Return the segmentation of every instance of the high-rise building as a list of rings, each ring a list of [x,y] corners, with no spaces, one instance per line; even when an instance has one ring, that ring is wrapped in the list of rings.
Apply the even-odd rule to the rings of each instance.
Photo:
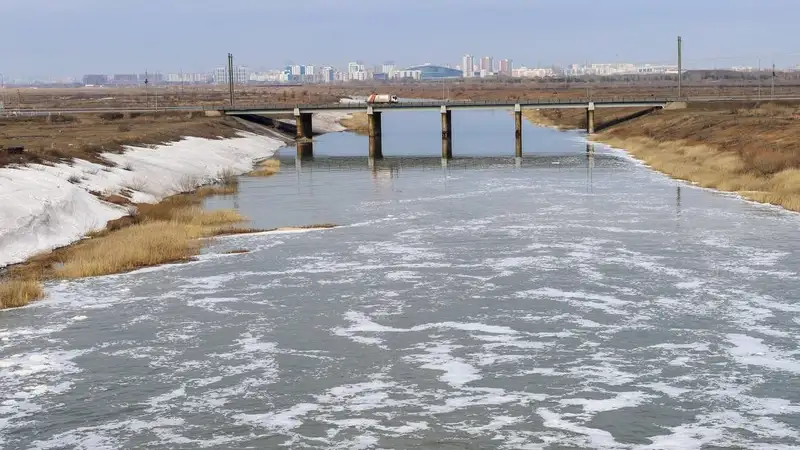
[[[498,70],[500,74],[508,76],[511,76],[513,68],[512,61],[508,59],[504,59],[499,62],[499,66]]]
[[[244,66],[235,66],[234,69],[234,84],[248,84],[250,76],[250,71]]]
[[[329,83],[334,81],[335,74],[335,70],[330,66],[326,66],[321,69],[322,77],[322,81],[326,83]]]
[[[233,70],[233,80],[235,84],[246,84],[249,80],[249,70],[244,66],[235,66]],[[228,84],[228,71],[227,67],[216,67],[212,74],[212,79],[215,84]]]
[[[348,65],[348,73],[352,74],[360,71],[364,71],[363,66],[363,65],[358,62],[350,62]]]
[[[382,65],[381,69],[381,73],[383,73],[387,74],[390,79],[392,75],[396,70],[396,65],[392,62],[387,62]]]
[[[212,73],[212,77],[213,83],[218,84],[224,84],[228,83],[227,71],[227,67],[216,67]]]
[[[83,84],[89,86],[99,86],[108,84],[109,79],[107,75],[97,74],[89,74],[83,76]]]
[[[472,55],[466,54],[462,59],[463,77],[472,77],[474,73],[474,60]]]
[[[480,65],[480,71],[485,71],[489,73],[493,72],[494,68],[493,67],[493,58],[489,56],[488,56],[481,58]]]

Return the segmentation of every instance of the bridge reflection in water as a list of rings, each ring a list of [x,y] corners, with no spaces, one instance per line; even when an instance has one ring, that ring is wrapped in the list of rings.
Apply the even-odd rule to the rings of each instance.
[[[404,170],[424,171],[439,171],[446,175],[452,172],[475,170],[502,170],[506,169],[521,170],[531,169],[540,170],[586,170],[587,192],[592,192],[592,174],[595,169],[612,170],[629,166],[630,162],[610,154],[596,153],[593,144],[587,144],[585,153],[562,153],[527,155],[523,157],[490,156],[445,158],[437,156],[405,156],[374,158],[359,156],[311,156],[303,157],[287,152],[278,153],[282,172],[295,171],[299,176],[316,172],[370,172],[373,178],[382,180],[399,178]]]
[[[323,156],[300,158],[292,152],[278,153],[282,172],[295,171],[298,177],[320,172],[368,172],[373,181],[380,184],[399,178],[405,170],[424,171],[438,171],[445,175],[454,172],[474,170],[553,170],[571,172],[573,177],[585,169],[586,193],[595,194],[594,178],[595,172],[604,173],[630,169],[631,163],[628,159],[612,154],[595,151],[595,144],[588,143],[584,152],[527,155],[521,158],[517,157],[490,156],[480,157],[457,157],[453,159],[444,159],[437,156],[411,156],[372,158],[360,156]],[[680,182],[676,182],[675,199],[674,203],[676,223],[678,227],[683,212]]]
[[[325,171],[347,171],[400,172],[406,169],[425,170],[440,170],[445,169],[454,171],[463,170],[515,168],[519,169],[542,168],[558,169],[583,168],[591,169],[595,167],[610,168],[626,166],[627,162],[614,155],[595,153],[593,144],[587,144],[586,153],[543,153],[521,157],[492,156],[462,157],[448,159],[437,156],[405,156],[374,158],[358,156],[313,156],[302,157],[287,153],[278,154],[282,169],[300,172]]]

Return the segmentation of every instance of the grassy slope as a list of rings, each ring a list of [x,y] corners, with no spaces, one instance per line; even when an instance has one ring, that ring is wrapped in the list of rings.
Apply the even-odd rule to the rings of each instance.
[[[782,206],[791,210],[800,211],[800,106],[788,104],[735,104],[713,105],[693,105],[683,110],[664,110],[615,126],[597,134],[595,139],[626,150],[655,169],[676,178],[694,182],[701,186],[737,193],[748,199]],[[553,111],[543,110],[526,115],[529,120],[545,125],[557,125],[573,129],[580,124],[579,111],[559,116]],[[598,122],[609,120],[598,113]]]

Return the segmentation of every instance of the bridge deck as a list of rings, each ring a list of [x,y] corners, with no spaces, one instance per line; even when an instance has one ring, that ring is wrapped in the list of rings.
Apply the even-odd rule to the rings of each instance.
[[[591,102],[584,100],[573,101],[555,100],[537,100],[535,101],[508,101],[504,102],[490,101],[414,101],[371,105],[374,111],[433,110],[439,110],[443,106],[451,110],[468,109],[513,109],[518,103],[522,109],[554,109],[587,108]],[[370,105],[363,102],[356,103],[342,103],[319,105],[299,105],[292,107],[275,105],[228,107],[220,109],[229,115],[246,114],[291,114],[297,109],[303,112],[320,112],[324,111],[351,112],[365,111]],[[643,107],[664,106],[670,103],[670,99],[613,99],[593,101],[596,108],[632,107]]]

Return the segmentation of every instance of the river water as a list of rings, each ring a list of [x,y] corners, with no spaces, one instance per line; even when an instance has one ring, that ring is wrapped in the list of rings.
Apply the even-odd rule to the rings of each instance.
[[[6,449],[116,448],[525,449],[797,448],[800,443],[800,282],[799,215],[674,182],[609,149],[597,147],[589,155],[579,135],[525,125],[525,159],[513,160],[513,118],[502,112],[459,112],[454,115],[454,162],[441,165],[438,114],[403,112],[384,115],[384,161],[369,167],[366,138],[348,134],[325,135],[316,140],[316,160],[295,164],[292,148],[283,152],[281,173],[271,178],[244,178],[237,196],[211,200],[212,207],[239,207],[259,228],[332,222],[342,226],[328,230],[229,237],[215,242],[197,262],[50,286],[48,300],[0,314],[0,447]],[[236,249],[250,250],[244,255],[223,254]]]

